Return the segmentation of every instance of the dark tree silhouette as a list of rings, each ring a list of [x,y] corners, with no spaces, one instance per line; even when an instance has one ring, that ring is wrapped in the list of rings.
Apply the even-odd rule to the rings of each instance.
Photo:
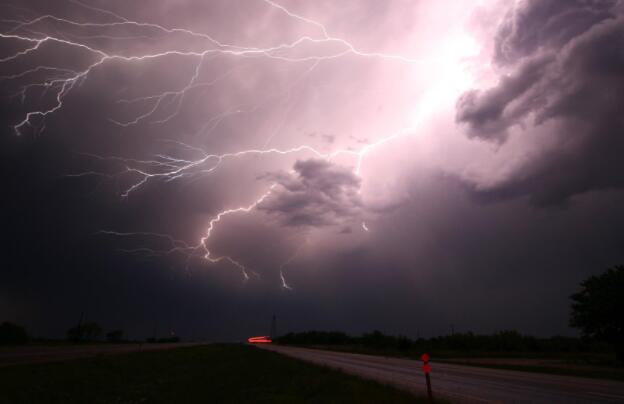
[[[580,329],[584,336],[600,339],[615,345],[618,360],[624,365],[624,266],[616,266],[597,276],[592,276],[581,283],[581,290],[571,296],[572,302],[572,311],[569,325]]]
[[[16,324],[9,322],[3,322],[0,326],[0,345],[10,345],[23,344],[28,341],[28,334],[24,328]]]

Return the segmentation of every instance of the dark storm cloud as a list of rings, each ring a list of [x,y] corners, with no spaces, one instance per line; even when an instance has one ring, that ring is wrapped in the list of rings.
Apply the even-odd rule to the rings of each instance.
[[[468,136],[501,142],[507,139],[507,129],[529,112],[529,108],[542,89],[534,88],[546,72],[546,70],[552,61],[552,55],[530,60],[522,64],[513,75],[501,78],[501,83],[496,87],[485,91],[473,90],[466,93],[459,99],[457,119],[461,122],[467,122],[470,128]]]
[[[358,192],[360,185],[360,179],[350,169],[333,164],[325,160],[315,159],[295,162],[293,173],[285,173],[273,174],[268,176],[276,181],[277,187],[266,200],[259,205],[259,209],[278,218],[280,222],[288,226],[310,226],[319,227],[338,224],[353,219],[360,211],[362,205]]]
[[[618,0],[530,0],[526,2],[518,2],[519,6],[512,8],[507,15],[500,27],[495,40],[495,61],[500,64],[515,63],[522,57],[529,56],[542,48],[558,49],[599,22],[614,18],[613,8],[617,5]]]
[[[528,194],[535,202],[543,204],[560,203],[573,195],[596,189],[624,187],[624,164],[620,154],[624,148],[624,117],[622,113],[624,102],[624,14],[616,2],[530,1],[510,15],[500,28],[496,41],[496,52],[494,61],[510,69],[510,74],[501,76],[498,84],[491,89],[469,91],[460,98],[457,105],[457,120],[467,125],[469,136],[495,142],[504,143],[513,129],[518,130],[517,137],[539,132],[539,137],[553,138],[560,146],[553,150],[545,150],[526,163],[504,182],[484,192],[492,198]]]

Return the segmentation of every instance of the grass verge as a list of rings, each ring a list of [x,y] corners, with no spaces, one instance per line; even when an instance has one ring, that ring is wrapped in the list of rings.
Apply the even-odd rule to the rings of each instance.
[[[438,362],[468,366],[496,369],[520,371],[535,373],[549,374],[565,376],[569,376],[624,381],[624,370],[617,368],[610,369],[606,368],[602,369],[590,369],[558,367],[521,365],[507,364],[496,364],[473,362],[469,362],[449,360],[442,360]]]
[[[528,372],[611,380],[624,381],[624,367],[612,365],[615,361],[610,355],[598,354],[574,354],[564,353],[560,354],[548,353],[480,352],[444,351],[442,352],[430,352],[433,361],[437,362],[469,366],[507,370],[524,371]],[[300,347],[305,348],[390,357],[419,360],[421,353],[411,352],[402,352],[394,350],[377,350],[366,347],[351,345],[309,345]],[[495,364],[478,362],[478,358],[516,359],[520,358],[531,359],[548,359],[561,361],[561,367],[541,365],[537,366],[499,363]],[[470,359],[464,362],[463,358]]]
[[[276,353],[242,345],[228,344],[216,344],[198,347],[182,348],[164,351],[135,353],[40,364],[19,365],[0,368],[0,403],[192,403],[417,403],[425,403],[426,400],[388,386],[282,356]]]

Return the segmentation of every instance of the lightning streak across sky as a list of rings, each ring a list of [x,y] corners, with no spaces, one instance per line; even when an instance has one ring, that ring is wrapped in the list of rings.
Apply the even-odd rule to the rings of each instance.
[[[324,24],[299,14],[276,2],[269,0],[258,0],[274,11],[295,22],[318,32],[314,35],[306,35],[268,47],[256,47],[223,42],[207,34],[184,28],[171,28],[158,24],[132,20],[114,12],[75,1],[70,3],[96,17],[114,20],[110,22],[79,21],[50,14],[40,15],[33,18],[5,19],[0,22],[9,28],[0,32],[0,40],[9,42],[20,49],[0,58],[0,65],[26,60],[52,44],[65,51],[79,51],[87,62],[72,68],[41,64],[4,76],[0,80],[32,79],[13,94],[25,102],[35,97],[36,90],[53,96],[47,107],[28,109],[20,120],[12,125],[15,135],[22,135],[30,130],[38,134],[44,130],[46,118],[61,111],[69,95],[93,74],[110,63],[133,64],[176,57],[190,60],[194,69],[181,87],[137,97],[117,99],[117,105],[144,107],[143,112],[126,119],[109,117],[109,121],[123,129],[139,125],[165,125],[181,114],[185,99],[189,94],[216,86],[236,72],[237,66],[230,68],[208,80],[202,80],[200,72],[207,61],[218,56],[239,59],[260,58],[278,63],[306,65],[306,69],[285,91],[267,94],[264,101],[245,103],[226,109],[215,115],[207,117],[198,135],[208,136],[225,120],[257,109],[271,98],[287,97],[302,81],[322,63],[350,56],[359,58],[411,65],[431,65],[432,70],[457,60],[438,54],[425,58],[365,51],[358,48],[346,39],[334,36]],[[162,153],[146,160],[83,153],[88,157],[109,163],[120,168],[113,172],[87,171],[73,174],[69,177],[98,176],[112,178],[132,176],[135,180],[120,193],[125,199],[151,181],[192,180],[215,172],[224,161],[249,156],[309,156],[330,161],[339,157],[351,157],[354,161],[354,173],[359,176],[366,156],[375,149],[398,138],[417,132],[419,126],[441,101],[445,79],[423,96],[409,125],[356,148],[341,147],[326,151],[309,144],[283,148],[268,146],[283,123],[258,147],[217,154],[181,141],[167,141],[170,145],[187,154],[195,154],[191,158]],[[238,260],[226,255],[213,255],[208,245],[215,228],[226,216],[251,212],[268,199],[280,184],[274,182],[255,199],[239,207],[223,209],[210,220],[203,236],[196,244],[188,243],[165,234],[142,232],[127,233],[110,231],[100,233],[114,236],[150,238],[166,242],[166,248],[141,247],[124,251],[152,255],[182,254],[189,259],[200,258],[211,263],[227,262],[240,270],[245,280],[249,280],[251,270]],[[173,47],[169,44],[154,52],[113,51],[93,44],[93,39],[128,40],[147,38],[154,34],[184,38],[196,45],[184,45]],[[284,267],[298,255],[299,250],[279,269],[282,288],[291,289],[284,277]],[[57,27],[44,33],[37,30],[39,26]],[[369,227],[362,220],[361,228],[368,233]],[[85,31],[85,35],[72,34],[72,30]],[[128,31],[136,30],[141,34],[129,35]],[[64,27],[68,32],[64,35],[60,33]],[[118,36],[110,33],[119,30]]]

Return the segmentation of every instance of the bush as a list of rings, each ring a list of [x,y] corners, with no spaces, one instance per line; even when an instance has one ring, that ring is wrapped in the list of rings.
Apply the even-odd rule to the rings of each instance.
[[[9,322],[3,322],[0,326],[0,345],[17,345],[26,343],[30,339],[26,331],[23,327],[13,323]]]
[[[109,332],[106,334],[106,338],[107,342],[111,342],[113,343],[118,342],[122,342],[124,339],[124,334],[123,330],[118,329]]]
[[[376,330],[358,337],[339,332],[310,331],[299,333],[290,333],[276,339],[277,343],[288,345],[313,346],[349,346],[362,348],[367,351],[394,352],[406,355],[427,352],[451,352],[474,353],[490,352],[497,353],[538,353],[585,352],[609,352],[608,348],[596,341],[570,337],[556,336],[548,338],[541,338],[523,335],[513,330],[505,330],[489,335],[478,335],[471,332],[461,333],[424,339],[413,340],[403,336],[398,337],[386,335]]]

